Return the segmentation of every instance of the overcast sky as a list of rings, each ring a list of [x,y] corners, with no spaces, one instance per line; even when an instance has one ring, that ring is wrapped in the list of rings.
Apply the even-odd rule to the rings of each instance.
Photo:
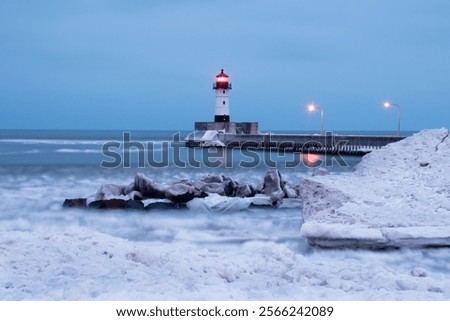
[[[328,130],[396,130],[396,110],[383,110],[382,101],[387,98],[401,106],[403,130],[450,126],[450,0],[282,0],[170,1],[118,0],[50,1],[0,0],[0,129],[192,129],[194,121],[213,121],[215,94],[212,88],[214,77],[223,67],[233,84],[230,94],[231,121],[259,121],[261,130],[319,130],[319,114],[307,114],[306,104],[313,101],[324,109],[324,127]]]

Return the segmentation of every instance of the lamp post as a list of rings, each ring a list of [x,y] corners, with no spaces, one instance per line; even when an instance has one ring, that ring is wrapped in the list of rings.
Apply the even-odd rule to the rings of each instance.
[[[311,113],[317,111],[315,110],[319,110],[320,112],[320,134],[323,135],[323,109],[319,107],[312,103],[309,103],[307,107],[308,112],[310,112]]]
[[[393,106],[397,107],[397,136],[400,136],[400,123],[401,113],[401,109],[399,105],[391,102],[389,101],[387,101],[383,103],[384,108],[386,108],[387,109],[392,107]]]

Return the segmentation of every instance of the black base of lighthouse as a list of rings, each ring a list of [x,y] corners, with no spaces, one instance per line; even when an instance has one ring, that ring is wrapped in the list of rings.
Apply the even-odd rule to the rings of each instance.
[[[214,120],[214,122],[230,122],[230,116],[228,115],[215,115]]]

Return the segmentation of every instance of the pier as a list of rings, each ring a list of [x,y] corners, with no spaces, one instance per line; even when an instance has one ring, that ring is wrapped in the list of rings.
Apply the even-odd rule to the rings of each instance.
[[[236,148],[293,152],[329,154],[364,155],[376,149],[382,148],[385,145],[399,141],[405,138],[404,136],[364,135],[341,135],[328,132],[324,135],[304,134],[275,134],[271,133],[257,134],[233,134],[216,131],[196,131],[187,136],[185,142],[187,147],[207,147],[211,146],[227,148]]]
[[[185,146],[190,147],[209,147],[249,149],[307,153],[332,154],[363,155],[387,145],[401,140],[406,137],[400,135],[400,116],[398,112],[398,128],[396,136],[382,135],[342,135],[323,131],[323,109],[313,104],[309,104],[307,109],[311,112],[319,110],[321,114],[321,126],[320,135],[314,134],[286,134],[260,133],[258,122],[231,122],[229,104],[229,92],[232,88],[228,75],[222,70],[216,77],[213,86],[216,96],[214,121],[208,122],[195,122],[194,132],[190,133],[185,139]],[[399,105],[386,102],[384,107],[397,106],[400,113]]]

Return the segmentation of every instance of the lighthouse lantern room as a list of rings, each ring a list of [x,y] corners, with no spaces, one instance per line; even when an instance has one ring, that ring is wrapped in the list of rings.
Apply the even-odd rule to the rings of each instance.
[[[223,68],[220,74],[216,75],[215,83],[213,85],[213,89],[215,90],[216,94],[215,113],[214,122],[230,122],[229,104],[228,93],[232,87],[229,81],[229,76],[223,72]]]

